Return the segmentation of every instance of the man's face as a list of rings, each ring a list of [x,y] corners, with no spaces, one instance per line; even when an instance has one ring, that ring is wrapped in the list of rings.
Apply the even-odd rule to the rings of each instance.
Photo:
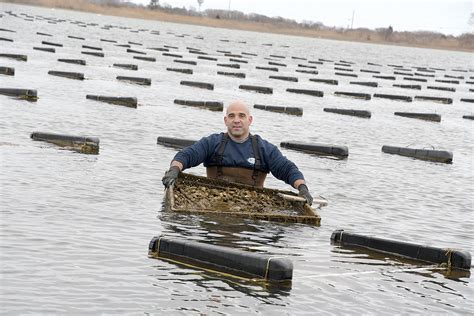
[[[228,109],[225,118],[224,116],[224,121],[227,127],[228,132],[232,137],[243,139],[247,137],[249,133],[249,128],[252,122],[253,118],[249,113],[245,105],[240,104],[231,105]]]

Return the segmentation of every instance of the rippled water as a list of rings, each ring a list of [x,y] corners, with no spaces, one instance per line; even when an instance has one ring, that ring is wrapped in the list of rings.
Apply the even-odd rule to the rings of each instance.
[[[376,69],[389,76],[394,73],[389,64],[442,68],[435,76],[441,78],[444,74],[474,76],[473,54],[466,53],[341,42],[146,21],[0,3],[0,28],[16,30],[16,33],[0,32],[0,37],[12,38],[14,42],[0,41],[0,52],[29,55],[26,63],[0,57],[0,65],[14,67],[16,76],[0,76],[0,87],[38,89],[39,101],[33,103],[0,96],[1,209],[0,228],[0,308],[3,314],[44,313],[223,314],[404,313],[473,313],[474,287],[469,275],[450,276],[444,271],[399,271],[419,266],[390,257],[335,247],[328,240],[334,228],[429,245],[462,249],[473,253],[473,122],[461,117],[472,113],[472,103],[459,102],[461,98],[472,98],[472,84],[435,84],[456,87],[456,93],[426,89],[426,83],[408,82],[397,76],[396,83],[422,84],[423,91],[392,88],[393,81],[372,78],[370,73],[359,73],[359,69]],[[253,132],[275,143],[292,140],[349,146],[348,160],[332,160],[284,149],[281,151],[303,170],[312,193],[328,198],[329,206],[320,210],[323,224],[319,227],[173,214],[162,211],[163,189],[160,179],[176,151],[156,144],[156,136],[198,138],[223,129],[223,114],[173,104],[174,99],[229,101],[241,98],[249,103],[303,107],[304,115],[298,118],[254,109]],[[294,264],[292,288],[274,288],[224,278],[147,257],[149,239],[160,234],[171,235],[290,257]],[[100,154],[96,156],[78,154],[46,143],[31,141],[29,134],[36,131],[100,137]],[[443,148],[454,153],[453,164],[434,163],[381,153],[381,145]],[[186,47],[198,48],[226,63],[229,59],[216,50],[256,53],[238,70],[247,74],[246,80],[216,75],[216,71],[234,71],[188,53]],[[417,101],[406,103],[380,99],[365,101],[333,96],[334,91],[453,97],[453,105]],[[294,72],[298,64],[308,64],[290,56],[351,61],[360,78],[335,77],[333,62],[318,66],[319,76]],[[128,96],[138,97],[138,110],[87,100],[85,94]],[[267,78],[277,73],[254,69],[256,65],[267,66],[269,54],[287,56],[274,61],[287,64],[277,75],[298,76],[297,84]],[[146,47],[157,47],[176,46],[186,60],[197,60],[198,66],[179,64]],[[125,49],[99,39],[144,43],[132,47],[158,59],[155,63],[136,60]],[[436,112],[442,116],[441,124],[393,116],[393,111]],[[371,110],[372,119],[362,119],[323,112],[323,107],[339,107]],[[149,88],[116,81],[116,75],[140,76],[153,79]],[[48,70],[76,71],[85,73],[85,82],[47,75]],[[239,90],[240,83],[274,87],[272,96]],[[286,87],[324,90],[324,98],[286,93]],[[215,83],[214,91],[180,86],[181,79]],[[81,44],[103,47],[105,59],[81,54]],[[53,54],[32,49],[43,41],[62,43]],[[339,86],[329,86],[308,81],[312,77],[339,79]],[[87,60],[87,67],[56,62],[57,58],[78,58]],[[348,84],[354,80],[379,81],[378,89]],[[110,67],[114,63],[134,63],[140,67],[136,72]],[[193,76],[165,71],[166,67],[195,69]],[[289,189],[285,184],[271,177],[266,186]],[[38,16],[67,20],[54,25]],[[82,27],[69,22],[75,20],[99,24]],[[105,24],[132,28],[102,29]],[[66,37],[70,35],[84,37],[84,41]],[[52,37],[39,36],[36,32],[50,33]],[[22,13],[36,17],[28,22]],[[200,166],[191,172],[205,174]],[[368,66],[367,62],[379,63],[382,67]],[[160,30],[160,35],[151,35],[150,30]],[[4,13],[11,10],[19,17]],[[460,68],[469,72],[451,71]],[[148,29],[136,33],[130,30]]]

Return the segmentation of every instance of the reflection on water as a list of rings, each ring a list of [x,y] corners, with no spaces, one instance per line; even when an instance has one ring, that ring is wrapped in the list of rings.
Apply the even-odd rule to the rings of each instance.
[[[217,245],[226,246],[230,246],[247,249],[255,249],[269,244],[273,247],[278,247],[279,241],[285,237],[286,232],[282,224],[267,227],[263,227],[259,225],[255,225],[255,221],[247,219],[237,218],[223,218],[216,215],[199,216],[162,211],[160,218],[163,224],[163,234],[174,236],[184,236],[187,238],[199,241],[205,240]],[[287,224],[291,230],[292,224]]]
[[[472,113],[472,106],[459,99],[471,98],[472,54],[468,53],[352,43],[180,25],[0,3],[0,27],[17,31],[0,34],[15,41],[1,43],[1,53],[28,54],[27,63],[0,57],[1,66],[15,67],[15,76],[0,76],[0,86],[38,90],[39,100],[33,103],[0,96],[0,263],[1,269],[0,310],[7,314],[131,313],[253,314],[313,314],[422,313],[437,314],[472,313],[474,289],[470,276],[384,255],[337,248],[330,244],[330,235],[336,228],[444,248],[457,248],[474,253],[473,238],[474,224],[472,191],[474,139],[472,121],[461,117]],[[340,161],[281,148],[282,153],[301,167],[312,193],[329,199],[329,205],[321,210],[321,228],[302,224],[284,224],[214,216],[193,216],[162,211],[164,192],[160,180],[176,150],[155,144],[157,136],[196,139],[223,130],[223,113],[173,104],[174,99],[229,101],[243,98],[247,103],[303,107],[303,117],[254,110],[253,132],[272,142],[295,141],[349,146],[349,158]],[[147,245],[152,237],[162,234],[291,258],[295,267],[291,288],[278,288],[233,279],[147,257]],[[416,67],[436,67],[436,79],[448,75],[464,75],[455,92],[428,90],[431,79],[417,92],[392,86],[405,82],[398,75],[395,81],[375,79],[359,70],[370,68],[369,62],[383,65],[377,68],[383,75],[393,75],[394,62],[414,71]],[[100,155],[91,157],[30,140],[29,135],[35,131],[100,137]],[[319,76],[297,72],[300,61],[290,58],[349,60],[360,81],[379,81],[379,88],[351,85],[352,79],[335,76],[332,62],[317,66]],[[409,146],[452,150],[455,159],[451,165],[422,161],[381,153],[382,145]],[[252,53],[238,71],[246,73],[245,79],[217,75],[216,62],[198,59],[186,47],[198,48],[223,64],[230,61],[220,50]],[[451,97],[453,105],[417,101],[408,103],[380,99],[362,100],[336,97],[334,91]],[[176,46],[171,51],[197,62],[191,75],[165,71],[169,67],[178,67],[171,59],[148,47]],[[269,79],[269,73],[255,68],[268,64],[270,55],[286,56],[278,75],[299,77],[298,83]],[[86,94],[137,97],[139,106],[134,109],[87,100]],[[152,86],[138,86],[117,81],[116,76],[130,76],[132,71],[111,67],[115,63],[131,63],[139,65],[133,75],[152,79]],[[396,111],[436,113],[442,116],[440,124],[393,116]],[[137,61],[126,49],[100,39],[116,40],[118,44],[133,42],[157,62]],[[324,112],[323,107],[371,110],[372,118],[364,119]],[[47,75],[50,70],[83,72],[87,80],[79,81]],[[238,89],[240,83],[273,87],[273,95],[258,94]],[[64,44],[53,54],[31,49],[45,39]],[[214,83],[214,91],[180,86],[181,79]],[[103,47],[105,58],[81,55],[82,45]],[[323,98],[287,93],[287,88],[322,90]],[[57,58],[85,59],[87,66],[59,63]],[[308,80],[315,77],[339,80],[338,86],[330,86]],[[290,187],[270,176],[266,186],[286,190]],[[53,24],[38,16],[67,20]],[[205,175],[203,167],[192,169],[193,174]],[[160,30],[160,36],[147,31],[131,32],[142,29]],[[27,22],[21,13],[37,17]],[[84,28],[69,21],[84,21]],[[52,34],[49,39],[36,32]],[[84,37],[83,41],[68,36]],[[117,27],[103,29],[108,24]]]
[[[404,272],[415,273],[420,272],[439,273],[447,278],[464,282],[463,278],[470,278],[470,271],[461,269],[451,269],[445,264],[434,264],[422,261],[395,255],[394,254],[378,252],[373,250],[362,247],[344,245],[343,248],[335,246],[331,251],[335,254],[333,257],[332,261],[343,263],[355,263],[377,267],[388,267],[387,273],[397,273]]]
[[[202,282],[220,280],[235,289],[240,290],[252,296],[259,296],[259,293],[264,293],[265,296],[270,293],[276,296],[281,295],[285,296],[289,295],[291,289],[292,283],[291,281],[279,282],[269,282],[259,279],[254,279],[223,271],[219,271],[208,268],[201,265],[199,266],[183,261],[178,261],[160,257],[160,260],[175,266],[180,270],[172,271],[170,272],[171,276],[163,277],[173,280],[180,279],[181,281],[192,282],[192,283],[202,281]]]

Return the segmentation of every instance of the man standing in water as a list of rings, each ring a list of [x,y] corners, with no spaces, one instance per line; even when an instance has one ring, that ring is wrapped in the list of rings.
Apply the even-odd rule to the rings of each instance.
[[[263,187],[266,176],[270,171],[278,179],[283,181],[299,190],[299,195],[305,198],[311,206],[313,199],[305,183],[304,177],[295,164],[282,155],[277,147],[257,135],[251,135],[249,129],[253,119],[246,104],[241,101],[234,101],[227,108],[224,120],[228,133],[213,134],[200,140],[177,153],[171,163],[170,168],[161,179],[165,187],[170,186],[178,178],[179,172],[203,163],[206,168],[207,177],[241,183],[259,187]]]

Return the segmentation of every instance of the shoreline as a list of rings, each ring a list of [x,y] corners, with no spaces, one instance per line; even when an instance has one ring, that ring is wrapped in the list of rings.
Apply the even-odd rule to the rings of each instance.
[[[304,29],[300,27],[291,27],[282,23],[261,23],[250,21],[242,21],[172,14],[158,10],[153,10],[136,7],[129,7],[123,6],[117,7],[96,5],[82,0],[71,2],[59,0],[17,0],[10,1],[0,0],[0,3],[9,3],[17,5],[22,5],[69,10],[113,16],[165,22],[227,29],[293,36],[360,43],[430,49],[465,52],[474,52],[474,34],[464,42],[459,37],[447,36],[441,36],[426,38],[410,32],[394,32],[392,40],[384,40],[380,34],[375,31],[363,29],[347,30],[326,30]]]

